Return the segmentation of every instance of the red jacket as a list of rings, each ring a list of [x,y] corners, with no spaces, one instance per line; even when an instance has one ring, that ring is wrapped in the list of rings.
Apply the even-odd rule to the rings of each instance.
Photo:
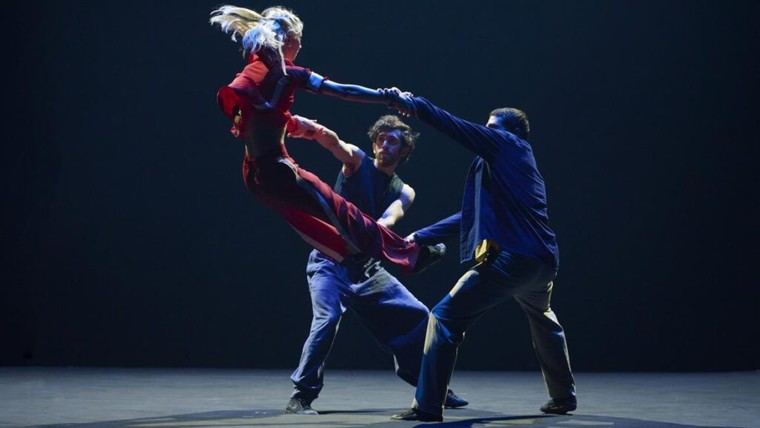
[[[233,123],[231,131],[234,136],[239,138],[246,135],[246,126],[266,127],[279,129],[286,126],[290,118],[290,109],[294,103],[294,94],[296,89],[305,88],[311,76],[311,70],[294,65],[291,61],[286,61],[285,65],[286,75],[282,72],[281,66],[277,64],[278,59],[273,55],[263,52],[250,55],[246,66],[229,84],[220,88],[217,94],[217,100],[222,111]],[[270,103],[270,107],[265,107],[266,102]],[[239,113],[239,119],[234,120]]]

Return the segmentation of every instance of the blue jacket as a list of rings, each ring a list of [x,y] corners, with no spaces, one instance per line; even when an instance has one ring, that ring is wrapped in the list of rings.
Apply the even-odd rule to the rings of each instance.
[[[415,233],[415,239],[422,244],[430,244],[444,241],[456,233],[460,232],[460,258],[462,263],[473,259],[476,246],[484,239],[494,240],[503,250],[540,259],[557,267],[559,262],[558,248],[555,235],[548,223],[547,203],[544,181],[537,168],[531,146],[524,140],[509,132],[490,128],[461,119],[436,106],[423,97],[414,97],[413,101],[418,118],[427,123],[456,141],[476,155],[467,175],[461,211]]]

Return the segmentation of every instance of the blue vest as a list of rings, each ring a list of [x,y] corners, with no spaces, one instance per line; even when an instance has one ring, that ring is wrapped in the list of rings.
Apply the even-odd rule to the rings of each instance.
[[[335,192],[339,194],[376,220],[381,216],[392,202],[399,198],[404,183],[396,174],[389,176],[375,167],[373,158],[365,156],[358,169],[354,173],[347,177],[340,170],[334,188]]]

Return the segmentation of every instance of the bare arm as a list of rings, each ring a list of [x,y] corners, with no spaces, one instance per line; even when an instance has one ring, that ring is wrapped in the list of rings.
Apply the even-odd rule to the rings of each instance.
[[[399,198],[392,202],[378,220],[377,223],[390,228],[396,224],[405,214],[413,202],[415,197],[415,190],[410,186],[404,183]]]
[[[297,115],[293,115],[291,120],[295,121],[296,127],[295,131],[290,132],[289,136],[293,138],[300,138],[317,141],[321,146],[329,151],[337,159],[343,163],[344,174],[349,175],[357,169],[366,155],[362,150],[355,146],[342,141],[334,131],[312,120]]]

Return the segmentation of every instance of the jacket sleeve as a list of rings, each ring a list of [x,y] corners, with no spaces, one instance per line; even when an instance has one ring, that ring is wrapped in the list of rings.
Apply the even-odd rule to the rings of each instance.
[[[418,230],[413,233],[415,242],[424,245],[430,245],[451,240],[457,237],[460,232],[461,216],[461,211],[460,211],[433,224]]]
[[[506,131],[493,129],[457,117],[435,105],[424,97],[413,97],[413,102],[416,116],[420,119],[456,141],[467,149],[488,160],[492,159],[506,145],[514,144],[513,140],[517,137]]]

